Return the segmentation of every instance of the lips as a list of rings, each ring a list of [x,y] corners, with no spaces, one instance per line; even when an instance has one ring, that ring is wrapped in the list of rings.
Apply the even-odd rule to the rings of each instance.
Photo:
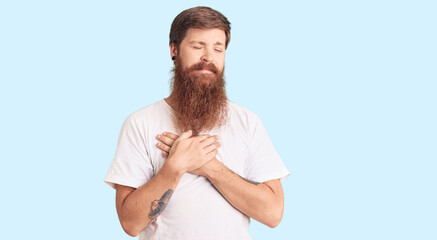
[[[197,71],[209,73],[214,73],[209,69],[201,69]]]
[[[196,70],[207,73],[212,73],[217,74],[218,72],[218,70],[214,64],[210,63],[201,62],[199,63],[194,65],[193,68]]]

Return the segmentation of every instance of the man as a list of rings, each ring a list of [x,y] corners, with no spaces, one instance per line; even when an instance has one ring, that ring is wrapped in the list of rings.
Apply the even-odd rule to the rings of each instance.
[[[227,100],[223,80],[225,52],[230,40],[230,23],[222,14],[208,7],[196,7],[181,12],[173,21],[170,33],[170,53],[175,65],[172,92],[169,97],[131,114],[124,123],[120,135],[116,154],[106,177],[105,181],[116,189],[116,207],[120,222],[127,234],[134,236],[140,235],[140,239],[251,239],[248,230],[251,217],[271,227],[275,227],[282,218],[284,199],[280,180],[285,178],[289,173],[271,144],[269,137],[259,118],[252,112]]]

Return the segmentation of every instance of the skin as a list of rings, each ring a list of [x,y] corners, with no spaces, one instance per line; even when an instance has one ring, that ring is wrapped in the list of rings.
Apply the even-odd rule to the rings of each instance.
[[[167,159],[163,166],[151,180],[137,189],[121,185],[116,185],[116,207],[120,222],[125,232],[131,236],[137,236],[140,232],[157,218],[171,199],[171,195],[178,184],[184,173],[191,173],[206,177],[227,200],[232,205],[245,214],[271,227],[275,227],[281,221],[283,209],[283,191],[279,180],[273,180],[262,183],[256,183],[242,178],[230,170],[215,158],[220,144],[217,136],[204,135],[192,137],[192,131],[187,131],[179,136],[171,133],[164,133],[157,139],[161,141],[157,146],[163,150],[163,154]],[[201,61],[214,64],[220,71],[224,69],[225,49],[225,43],[226,37],[224,31],[220,29],[189,29],[185,37],[177,48],[174,44],[170,44],[170,55],[180,58],[183,67],[188,67]],[[170,106],[174,105],[171,94],[166,100]],[[198,74],[212,74],[211,72],[199,69]]]

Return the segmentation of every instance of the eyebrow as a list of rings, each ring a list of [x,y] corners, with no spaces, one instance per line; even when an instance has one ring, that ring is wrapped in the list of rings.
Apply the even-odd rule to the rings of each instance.
[[[208,45],[204,42],[202,41],[198,41],[192,40],[194,41],[190,41],[189,44],[197,43],[201,45]],[[213,44],[216,46],[219,45],[219,46],[223,46],[224,44],[218,41],[217,42]]]

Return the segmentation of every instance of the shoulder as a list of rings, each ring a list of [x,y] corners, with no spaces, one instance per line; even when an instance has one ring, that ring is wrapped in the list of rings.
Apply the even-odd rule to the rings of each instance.
[[[260,120],[257,114],[251,110],[249,110],[249,109],[232,102],[228,101],[229,111],[231,118],[237,118],[248,123],[256,121],[254,122],[260,121]]]
[[[131,128],[138,129],[143,131],[149,125],[162,120],[167,119],[171,112],[168,105],[165,100],[161,100],[151,104],[136,111],[130,114],[125,120],[123,124],[123,128]]]
[[[138,110],[132,113],[128,116],[126,120],[133,121],[143,121],[153,116],[156,117],[165,114],[170,110],[166,108],[169,106],[166,104],[165,100],[160,100]]]
[[[228,120],[230,125],[238,128],[242,131],[246,132],[250,138],[259,127],[263,125],[261,120],[255,112],[237,104],[230,102],[228,102]]]

